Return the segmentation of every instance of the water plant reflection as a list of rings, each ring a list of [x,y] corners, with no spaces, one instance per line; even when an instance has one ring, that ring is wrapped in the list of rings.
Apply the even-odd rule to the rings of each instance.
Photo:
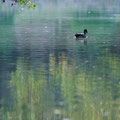
[[[23,65],[24,61],[20,60],[18,62],[16,71],[11,73],[11,78],[10,82],[11,90],[11,94],[13,97],[13,103],[9,106],[2,106],[1,111],[1,117],[7,120],[60,120],[64,119],[81,120],[88,120],[86,119],[95,120],[114,120],[112,119],[119,120],[120,118],[119,114],[120,106],[120,100],[119,96],[120,90],[120,84],[119,78],[120,80],[119,69],[120,63],[118,58],[113,54],[104,52],[104,55],[98,59],[94,65],[95,67],[89,65],[90,72],[88,69],[86,64],[79,64],[78,66],[74,59],[72,59],[68,62],[66,55],[63,52],[58,58],[57,62],[54,54],[50,54],[49,58],[49,69],[45,70],[41,67],[37,70],[32,70],[27,66]],[[108,72],[109,69],[109,74]]]

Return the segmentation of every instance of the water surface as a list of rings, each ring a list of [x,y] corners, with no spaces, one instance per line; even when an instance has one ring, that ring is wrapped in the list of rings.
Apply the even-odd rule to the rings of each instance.
[[[5,5],[1,5],[0,18],[0,120],[119,120],[120,118],[120,47],[120,17],[119,8],[115,3],[105,7],[96,7],[89,4],[79,7],[78,3],[74,4],[66,3],[67,7],[60,4],[59,6],[48,3],[49,5],[43,6],[32,11],[20,11],[9,7],[7,10]],[[73,35],[77,32],[82,32],[84,28],[88,29],[88,37],[85,41],[81,40],[75,40]],[[108,6],[113,5],[111,8]]]

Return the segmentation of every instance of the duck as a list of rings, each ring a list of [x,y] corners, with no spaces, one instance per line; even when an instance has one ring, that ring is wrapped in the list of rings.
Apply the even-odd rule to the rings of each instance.
[[[85,28],[83,33],[76,33],[75,36],[76,39],[82,38],[86,38],[87,36],[86,35],[88,32],[87,28],[86,30]]]

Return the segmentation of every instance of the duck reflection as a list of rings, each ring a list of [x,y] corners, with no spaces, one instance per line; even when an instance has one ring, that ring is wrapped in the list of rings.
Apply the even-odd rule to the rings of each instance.
[[[83,38],[85,39],[78,38],[75,38],[76,41],[84,44],[85,45],[87,45],[87,39]]]

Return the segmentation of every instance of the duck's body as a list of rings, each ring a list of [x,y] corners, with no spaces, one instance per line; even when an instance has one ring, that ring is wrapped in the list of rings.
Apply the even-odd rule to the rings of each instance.
[[[76,39],[81,38],[86,38],[86,36],[87,38],[86,33],[88,33],[87,29],[84,29],[84,33],[76,33],[75,36]]]
[[[77,38],[86,38],[86,35],[83,33],[76,33],[75,36]]]

